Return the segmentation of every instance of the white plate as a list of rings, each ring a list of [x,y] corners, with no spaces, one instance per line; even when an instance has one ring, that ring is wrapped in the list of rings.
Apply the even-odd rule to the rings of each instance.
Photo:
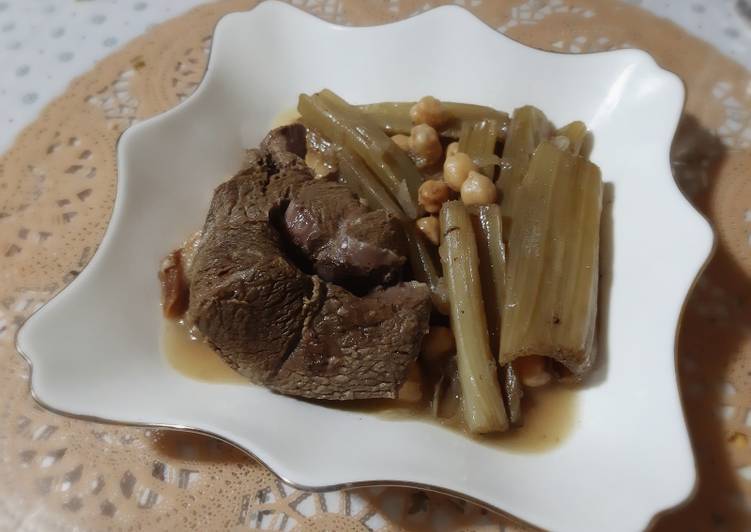
[[[632,530],[644,528],[655,513],[683,501],[694,487],[695,469],[676,384],[674,339],[685,296],[713,244],[710,228],[678,192],[670,171],[669,148],[683,104],[684,89],[678,77],[659,68],[647,53],[633,50],[574,56],[537,51],[505,38],[462,9],[447,6],[395,24],[364,28],[336,27],[279,2],[266,2],[250,12],[231,14],[218,23],[206,78],[193,96],[173,110],[128,129],[120,140],[118,190],[112,220],[95,258],[76,280],[25,324],[18,335],[18,348],[33,364],[32,390],[42,405],[69,414],[125,423],[189,428],[218,436],[248,451],[290,483],[310,489],[381,483],[419,485],[462,495],[542,527],[560,530]],[[611,283],[609,310],[602,314],[607,335],[602,348],[606,360],[581,393],[576,429],[559,447],[542,454],[515,454],[485,446],[440,427],[417,421],[390,421],[364,414],[326,409],[243,384],[213,384],[189,379],[173,369],[160,352],[159,288],[156,273],[160,258],[202,223],[214,187],[238,169],[245,148],[257,145],[277,112],[294,104],[298,93],[329,87],[353,102],[414,99],[429,93],[443,99],[481,103],[508,110],[524,104],[538,105],[557,124],[580,118],[592,129],[595,141],[592,159],[601,166],[605,180],[614,184],[612,277],[606,267],[603,285]]]

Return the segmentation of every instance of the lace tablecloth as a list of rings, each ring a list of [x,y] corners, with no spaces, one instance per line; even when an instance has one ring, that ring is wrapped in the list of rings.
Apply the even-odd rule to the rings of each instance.
[[[28,369],[13,347],[14,334],[23,320],[76,276],[91,257],[105,229],[112,206],[116,181],[115,144],[120,133],[129,125],[175,105],[193,91],[202,78],[214,23],[226,12],[253,7],[253,0],[223,0],[197,8],[146,33],[76,80],[19,137],[0,163],[0,528],[26,530],[173,529],[458,529],[496,529],[513,526],[506,520],[460,500],[409,489],[378,488],[316,494],[294,490],[240,452],[209,438],[179,433],[102,425],[58,416],[36,406],[28,394]],[[700,480],[696,498],[658,521],[657,530],[748,529],[751,498],[751,332],[749,328],[751,256],[751,74],[741,66],[670,23],[629,5],[603,0],[512,0],[499,5],[480,0],[461,2],[495,28],[530,45],[559,51],[582,52],[627,47],[646,48],[665,67],[681,75],[688,87],[687,106],[673,152],[675,176],[687,196],[713,222],[718,234],[718,251],[690,294],[678,339],[678,359],[684,403],[697,456]],[[333,22],[357,25],[379,23],[410,16],[437,4],[405,0],[293,0],[295,4]]]

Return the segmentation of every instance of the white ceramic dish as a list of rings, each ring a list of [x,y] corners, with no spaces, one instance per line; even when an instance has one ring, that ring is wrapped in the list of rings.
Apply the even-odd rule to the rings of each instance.
[[[63,413],[125,423],[186,428],[215,435],[250,452],[291,484],[313,489],[369,484],[420,485],[465,496],[539,526],[559,530],[634,530],[644,528],[655,513],[682,502],[692,491],[696,474],[677,389],[673,343],[685,295],[713,246],[708,224],[689,206],[674,184],[667,155],[683,104],[684,88],[676,76],[659,68],[647,53],[631,50],[577,56],[548,53],[529,48],[501,36],[462,9],[447,6],[392,25],[355,29],[331,25],[281,3],[267,2],[249,12],[227,15],[217,26],[207,76],[194,95],[173,110],[128,129],[120,141],[118,190],[112,220],[98,252],[81,276],[22,326],[17,346],[33,365],[32,390],[40,403]],[[257,145],[277,112],[294,104],[298,92],[311,92],[327,86],[354,102],[413,99],[426,94],[509,109],[526,103],[541,107],[556,124],[582,118],[595,134],[592,157],[614,187],[612,276],[606,267],[604,285],[610,284],[609,312],[603,313],[606,361],[581,393],[576,430],[561,446],[542,454],[514,454],[482,445],[440,427],[417,421],[390,421],[368,415],[327,409],[273,394],[257,386],[198,382],[175,372],[160,352],[161,319],[156,271],[161,257],[201,224],[214,187],[238,169],[244,148]]]

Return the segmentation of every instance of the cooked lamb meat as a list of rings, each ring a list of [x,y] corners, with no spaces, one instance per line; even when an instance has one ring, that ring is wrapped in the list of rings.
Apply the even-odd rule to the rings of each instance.
[[[410,364],[418,355],[423,335],[427,332],[430,307],[428,286],[415,282],[409,282],[383,289],[377,289],[364,297],[357,297],[337,285],[321,283],[321,305],[302,331],[300,341],[281,366],[280,370],[267,386],[282,393],[313,398],[339,400],[373,398],[395,398],[406,376]]]
[[[279,127],[269,132],[262,142],[260,147],[262,151],[273,152],[287,152],[292,153],[304,159],[307,149],[306,137],[307,131],[303,125],[298,123],[291,124]]]
[[[161,284],[163,311],[166,318],[176,318],[185,313],[188,307],[189,297],[189,293],[188,282],[183,264],[182,249],[177,249],[164,258],[160,266],[159,275],[159,279]]]
[[[362,298],[299,269],[285,251],[285,234],[277,220],[287,220],[284,211],[290,203],[304,208],[310,204],[304,199],[321,187],[330,192],[331,216],[315,212],[338,230],[327,233],[329,241],[366,248],[365,254],[335,255],[325,237],[310,255],[313,263],[328,261],[349,275],[353,272],[371,272],[384,269],[377,259],[378,252],[388,259],[386,270],[405,261],[398,248],[389,245],[389,222],[380,211],[368,212],[352,203],[353,198],[343,185],[314,180],[298,155],[281,150],[278,140],[265,139],[266,150],[248,152],[248,167],[216,189],[190,272],[190,300],[188,316],[218,353],[241,374],[278,392],[309,398],[337,400],[395,397],[410,364],[416,357],[427,328],[430,309],[429,291],[424,285],[412,282],[373,291]],[[346,196],[349,207],[344,208],[337,202]],[[355,261],[347,266],[342,257]],[[376,231],[369,237],[371,225]]]
[[[285,214],[286,228],[293,242],[311,258],[317,274],[325,280],[346,283],[351,279],[365,279],[372,284],[391,284],[397,280],[404,264],[407,251],[403,232],[397,219],[382,210],[370,211],[345,187],[338,183],[319,180],[304,186],[290,203]]]

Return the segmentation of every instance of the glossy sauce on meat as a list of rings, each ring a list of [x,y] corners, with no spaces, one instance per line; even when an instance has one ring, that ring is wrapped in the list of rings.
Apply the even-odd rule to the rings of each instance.
[[[548,451],[560,445],[575,430],[577,414],[577,393],[575,388],[560,385],[536,389],[526,389],[523,404],[525,415],[525,425],[505,433],[483,436],[469,434],[457,423],[447,420],[434,418],[430,412],[430,406],[427,402],[412,404],[391,400],[374,400],[331,403],[327,402],[315,402],[326,408],[368,413],[392,420],[419,420],[440,425],[484,444],[514,452],[531,453]],[[162,349],[171,366],[185,376],[205,382],[250,385],[248,381],[229,367],[219,355],[203,342],[192,337],[187,329],[181,322],[165,319],[163,324]]]

